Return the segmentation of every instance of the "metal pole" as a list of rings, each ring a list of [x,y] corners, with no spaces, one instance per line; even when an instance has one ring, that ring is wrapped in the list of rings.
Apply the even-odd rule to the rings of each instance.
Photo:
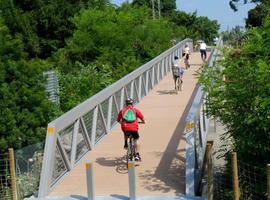
[[[213,179],[212,168],[212,164],[211,153],[212,145],[211,143],[207,143],[206,151],[207,165],[207,179],[208,195],[208,200],[213,200]]]
[[[233,152],[232,155],[232,164],[233,180],[233,199],[235,200],[239,200],[240,198],[239,187],[238,172],[237,160],[237,156],[236,152]]]
[[[136,187],[135,172],[135,163],[133,162],[129,162],[128,165],[128,170],[129,186],[129,192],[130,200],[136,200]]]
[[[216,133],[216,118],[215,116],[213,122],[214,120],[214,133]]]
[[[87,183],[87,192],[88,200],[92,200],[96,199],[94,197],[93,180],[93,163],[86,163],[86,167]]]
[[[12,194],[12,198],[13,200],[17,200],[17,191],[16,182],[15,167],[14,156],[14,152],[13,148],[9,148],[8,150],[9,154],[9,164],[10,172],[11,180]]]
[[[270,164],[267,164],[267,200],[270,200]]]
[[[155,19],[155,5],[153,4],[155,4],[154,0],[151,0],[152,6],[152,18]]]

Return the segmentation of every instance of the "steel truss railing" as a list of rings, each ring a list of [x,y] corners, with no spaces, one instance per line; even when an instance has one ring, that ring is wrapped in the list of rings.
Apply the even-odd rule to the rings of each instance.
[[[206,148],[207,139],[207,135],[209,126],[210,118],[206,114],[206,109],[205,100],[207,96],[203,90],[201,85],[199,86],[191,107],[186,119],[186,129],[185,129],[187,145],[186,146],[186,195],[195,196],[199,189],[203,171],[203,165]],[[216,61],[219,55],[219,50],[216,48],[213,48],[210,57],[207,64],[211,67],[215,67]],[[221,38],[220,38],[217,44],[217,47],[223,46],[223,42]]]
[[[38,197],[45,197],[51,190],[67,174],[77,165],[87,152],[91,151],[111,130],[117,123],[117,115],[119,111],[123,106],[125,97],[133,97],[135,103],[139,103],[143,97],[147,95],[165,76],[171,69],[171,65],[175,55],[182,57],[182,51],[187,43],[193,51],[193,44],[191,39],[185,39],[176,45],[140,67],[134,71],[90,98],[48,124],[46,140],[39,189]]]

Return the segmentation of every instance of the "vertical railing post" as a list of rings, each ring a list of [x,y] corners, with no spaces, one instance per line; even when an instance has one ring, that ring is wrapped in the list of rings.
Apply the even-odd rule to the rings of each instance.
[[[87,184],[87,192],[88,200],[92,200],[96,199],[94,197],[94,193],[93,184],[94,186],[93,177],[93,163],[86,163],[86,168]]]
[[[92,147],[96,146],[95,145],[96,135],[97,122],[98,112],[98,107],[97,105],[94,109],[93,116],[92,126],[92,130],[91,133],[92,131],[91,139]]]
[[[161,65],[159,62],[156,66],[156,70],[157,84],[158,84],[160,80],[160,69]]]
[[[8,150],[9,154],[9,164],[10,172],[11,182],[12,194],[12,198],[13,200],[17,200],[17,191],[16,182],[15,167],[14,155],[14,151],[13,148],[9,148]]]
[[[213,178],[212,167],[213,169],[212,164],[212,159],[211,154],[212,144],[209,142],[207,142],[206,152],[207,164],[207,180],[208,196],[208,200],[213,200]]]
[[[155,65],[154,64],[152,68],[151,72],[152,70],[151,74],[151,78],[152,90],[154,88],[155,84],[155,73],[156,69],[155,71]]]
[[[77,142],[79,127],[80,120],[78,119],[75,123],[73,130],[72,138],[71,153],[70,163],[71,165],[71,169],[74,168],[76,159],[77,147]]]
[[[213,122],[214,120],[214,133],[216,133],[216,126],[217,128],[216,123],[216,118],[215,116]]]
[[[240,198],[239,186],[238,173],[237,159],[237,155],[236,152],[233,152],[232,155],[232,172],[233,178],[232,176],[233,180],[233,200],[239,200]]]
[[[167,59],[167,73],[170,72],[171,62],[171,54],[170,54]]]
[[[151,70],[149,70],[147,71],[146,72],[145,85],[146,95],[149,91],[149,72]]]
[[[134,93],[133,95],[134,91],[134,79],[131,83],[130,92],[130,97],[133,98],[134,98]]]
[[[40,178],[38,196],[40,198],[45,197],[49,192],[52,181],[52,176],[53,174],[56,150],[57,140],[57,136],[58,134],[56,130],[55,125],[54,123],[50,123],[47,128],[47,132],[45,146],[43,159],[42,164],[42,168]]]
[[[119,110],[121,110],[124,106],[125,96],[124,92],[125,94],[125,91],[124,86],[121,90],[120,104],[120,106]]]
[[[267,164],[267,200],[270,200],[270,164]]]
[[[111,128],[111,124],[112,114],[112,109],[113,97],[112,95],[109,99],[108,108],[107,121],[107,125],[106,129],[107,127],[107,132],[109,132]]]
[[[136,200],[136,187],[135,172],[135,163],[133,162],[129,162],[128,165],[128,171],[129,187],[129,192],[130,200]]]
[[[142,76],[143,75],[139,76],[139,85],[137,86],[138,88],[137,87],[138,91],[138,95],[139,103],[141,101],[142,97]]]

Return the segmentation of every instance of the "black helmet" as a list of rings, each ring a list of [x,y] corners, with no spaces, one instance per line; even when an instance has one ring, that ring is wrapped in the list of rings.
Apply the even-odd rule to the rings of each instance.
[[[126,105],[132,105],[134,101],[132,98],[128,97],[126,100]]]
[[[178,56],[175,56],[174,59],[178,59]]]

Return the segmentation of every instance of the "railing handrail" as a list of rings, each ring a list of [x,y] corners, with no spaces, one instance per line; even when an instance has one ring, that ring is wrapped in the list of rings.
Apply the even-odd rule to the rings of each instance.
[[[39,188],[39,197],[43,197],[47,195],[54,186],[85,156],[85,154],[93,149],[98,142],[113,128],[115,120],[115,115],[123,105],[124,95],[135,95],[138,103],[160,80],[162,80],[171,69],[171,65],[175,55],[182,57],[182,51],[185,44],[188,44],[192,52],[193,49],[192,39],[185,39],[174,46],[119,80],[90,98],[75,107],[58,118],[48,124],[44,155]],[[60,167],[61,168],[54,171],[54,167]],[[102,105],[106,106],[104,110]],[[80,152],[77,152],[78,148]]]
[[[194,196],[198,190],[198,186],[199,178],[201,178],[201,172],[206,146],[206,138],[208,131],[209,119],[204,111],[204,98],[206,94],[203,90],[202,86],[199,86],[196,94],[194,98],[189,112],[186,119],[186,138],[187,142],[186,147],[186,194],[189,195]],[[212,52],[208,60],[208,66],[214,67],[215,62],[216,58],[217,51],[216,47]],[[222,45],[222,38],[219,38],[217,45],[218,46]],[[200,145],[196,147],[196,140],[198,136]],[[205,126],[206,126],[205,130],[202,130],[202,123],[206,123]],[[205,120],[204,122],[201,122],[201,118]],[[199,126],[197,129],[197,125]]]
[[[132,72],[128,74],[122,78],[106,88],[102,90],[90,98],[81,103],[48,124],[49,127],[51,123],[52,124],[54,125],[60,123],[61,125],[61,121],[64,121],[68,123],[72,123],[77,118],[81,115],[85,114],[89,110],[93,109],[96,105],[97,104],[103,102],[107,98],[119,90],[125,85],[126,85],[139,76],[148,70],[152,67],[157,63],[162,60],[162,58],[167,56],[172,52],[178,49],[179,47],[188,42],[192,42],[192,40],[188,38],[187,38],[169,49],[162,53],[158,56],[144,64]],[[59,131],[64,127],[60,125],[60,126],[57,127],[58,132]],[[69,117],[72,116],[72,118]],[[181,54],[180,57],[182,56]]]

